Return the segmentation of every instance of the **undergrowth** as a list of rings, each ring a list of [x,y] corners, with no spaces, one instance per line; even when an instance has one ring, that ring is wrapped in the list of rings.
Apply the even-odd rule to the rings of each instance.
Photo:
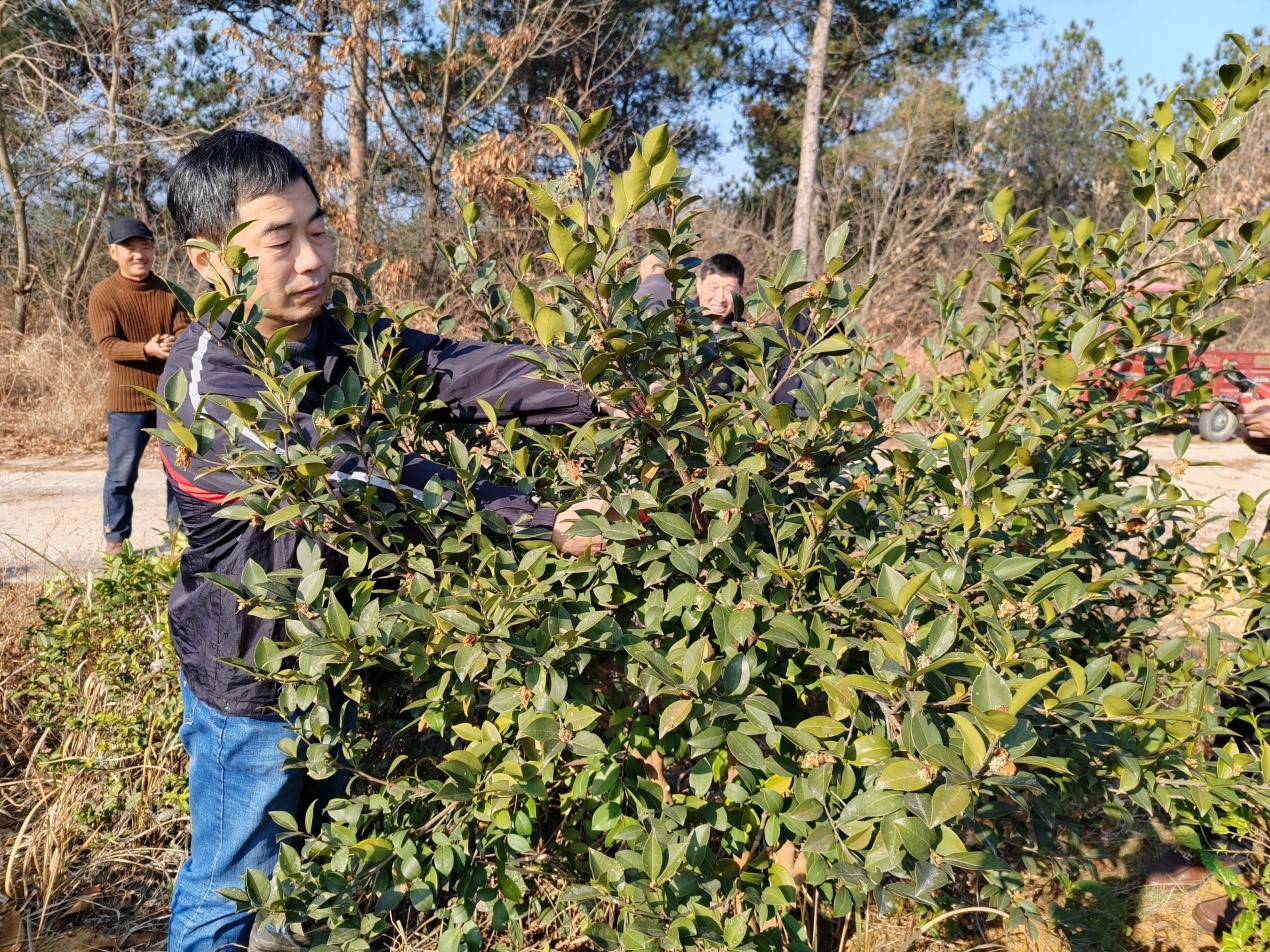
[[[46,583],[29,610],[5,616],[1,656],[7,660],[0,688],[5,756],[0,762],[0,891],[21,908],[37,934],[76,918],[121,920],[127,927],[166,916],[170,883],[188,842],[185,767],[177,733],[182,715],[175,662],[167,632],[166,601],[178,564],[173,553],[146,554],[130,551],[108,561],[103,572],[82,578],[61,575]],[[68,901],[101,895],[101,901]]]

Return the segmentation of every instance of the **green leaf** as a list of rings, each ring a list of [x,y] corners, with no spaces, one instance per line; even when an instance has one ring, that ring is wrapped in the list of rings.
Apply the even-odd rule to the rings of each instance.
[[[295,521],[299,519],[301,512],[299,504],[292,504],[272,512],[265,520],[264,527],[267,531],[275,528],[279,525]]]
[[[258,907],[266,905],[270,896],[271,889],[268,877],[258,869],[248,869],[244,877],[245,883],[245,890],[253,905]]]
[[[727,747],[732,756],[741,764],[752,769],[762,771],[765,759],[758,744],[750,737],[737,731],[730,731],[727,736]]]
[[[570,249],[564,261],[564,269],[570,275],[575,277],[590,268],[594,262],[597,255],[597,247],[589,242],[579,242]]]
[[[449,608],[439,610],[434,613],[437,619],[462,633],[475,635],[480,633],[480,625],[476,620],[461,610]],[[338,603],[333,602],[332,607],[338,607]]]
[[[884,767],[876,779],[876,788],[884,790],[897,790],[911,792],[924,789],[934,780],[934,771],[919,762],[906,759],[899,759],[891,762]]]
[[[1043,560],[1024,556],[1003,557],[997,556],[987,560],[984,566],[985,570],[993,576],[1002,581],[1009,581],[1024,576],[1043,564]]]
[[[519,177],[513,177],[508,180],[518,186],[524,191],[531,204],[537,212],[549,221],[553,221],[560,217],[560,209],[547,191],[539,185]]]
[[[532,291],[522,282],[518,281],[513,288],[511,294],[511,301],[516,314],[527,323],[533,323],[536,307],[536,301]]]
[[[728,618],[728,635],[733,643],[738,644],[745,641],[753,633],[755,625],[755,612],[751,609],[738,609],[730,612]]]
[[[932,796],[930,819],[930,825],[933,827],[961,817],[970,807],[971,799],[969,791],[963,786],[952,784],[944,784],[935,790]]]
[[[603,740],[593,732],[585,730],[576,731],[569,743],[570,748],[579,755],[585,757],[602,757],[608,755],[608,750]]]
[[[550,123],[544,123],[543,127],[555,135],[575,164],[580,164],[580,155],[572,137],[562,128],[558,125]]]
[[[1010,714],[1018,715],[1029,701],[1044,688],[1060,673],[1062,669],[1056,668],[1030,678],[1022,685],[1015,689],[1008,708]]]
[[[564,317],[558,309],[554,307],[545,306],[538,309],[533,320],[534,330],[540,341],[546,346],[564,338],[565,328]]]
[[[1240,144],[1240,138],[1236,136],[1216,144],[1213,148],[1211,153],[1214,160],[1219,161],[1223,160],[1237,149]]]
[[[833,230],[826,241],[825,250],[825,260],[827,264],[836,258],[841,257],[846,241],[850,234],[850,221],[844,221]]]
[[[1133,717],[1138,714],[1136,707],[1129,701],[1117,695],[1109,693],[1104,693],[1101,700],[1105,712],[1108,717],[1118,718]]]
[[[956,724],[963,744],[963,756],[967,766],[973,771],[979,770],[987,760],[987,746],[983,736],[970,720],[962,714],[954,712],[949,715]]]
[[[982,711],[990,711],[1000,708],[1008,708],[1011,700],[1011,693],[1005,680],[989,665],[984,665],[972,685],[972,704]]]
[[[578,131],[578,143],[580,147],[585,148],[589,147],[596,137],[601,134],[611,121],[614,111],[612,106],[605,106],[593,111],[590,115],[582,124]]]
[[[1207,103],[1197,99],[1184,99],[1184,102],[1191,107],[1197,118],[1204,127],[1210,128],[1216,123],[1217,118],[1213,110]]]
[[[1150,166],[1150,157],[1148,147],[1142,142],[1134,138],[1127,143],[1126,154],[1131,167],[1138,171],[1144,171]]]
[[[696,540],[696,534],[687,520],[677,514],[664,512],[650,512],[647,517],[662,531],[674,538],[686,541],[692,541]]]
[[[847,729],[842,723],[834,718],[819,715],[805,719],[799,723],[798,729],[810,734],[819,739],[827,739],[839,736]]]
[[[944,855],[944,863],[961,868],[980,871],[989,870],[1007,871],[1011,868],[1001,859],[995,855],[984,851],[970,851]]]
[[[1074,359],[1068,353],[1046,359],[1042,369],[1043,375],[1061,391],[1066,391],[1076,384],[1078,377],[1078,368]]]
[[[681,725],[691,712],[694,702],[690,699],[680,699],[670,704],[662,711],[659,721],[659,736],[664,737]]]
[[[747,654],[739,653],[732,656],[725,666],[723,675],[719,683],[720,690],[727,696],[733,696],[743,693],[749,685],[752,666]]]
[[[577,240],[567,226],[558,221],[552,221],[549,226],[548,233],[548,239],[554,255],[559,265],[564,268],[570,253],[577,244]]]
[[[1004,224],[1007,217],[1014,207],[1015,197],[1013,191],[1007,187],[999,191],[992,200],[991,208],[995,221],[993,222],[999,226]]]
[[[669,133],[667,124],[662,124],[650,130],[644,137],[641,146],[641,150],[644,162],[650,167],[665,157],[669,149]]]

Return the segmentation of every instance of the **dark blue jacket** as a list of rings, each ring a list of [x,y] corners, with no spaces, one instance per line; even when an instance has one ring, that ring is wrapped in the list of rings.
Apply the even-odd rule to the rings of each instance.
[[[249,559],[268,571],[295,568],[298,537],[294,531],[266,530],[243,520],[217,518],[218,511],[245,488],[233,473],[216,470],[239,450],[220,428],[209,451],[193,457],[186,468],[177,467],[175,447],[160,447],[189,541],[169,603],[170,632],[185,678],[196,697],[227,714],[256,716],[277,702],[278,686],[219,660],[250,660],[259,641],[280,634],[281,621],[256,617],[239,609],[234,593],[200,576],[207,571],[238,579]],[[481,422],[486,419],[478,401],[493,405],[504,419],[518,418],[530,426],[585,422],[595,414],[591,395],[530,377],[535,367],[517,355],[527,348],[488,343],[452,341],[416,331],[404,331],[401,346],[422,358],[419,372],[434,375],[434,397],[445,404],[454,422]],[[189,428],[200,413],[224,423],[230,413],[207,396],[219,395],[236,400],[254,399],[261,388],[238,347],[224,340],[224,323],[209,328],[195,323],[175,342],[159,385],[160,392],[173,374],[184,372],[189,394],[179,410],[180,421]],[[289,439],[315,445],[318,435],[311,416],[321,409],[326,391],[339,384],[352,362],[344,349],[353,339],[341,323],[327,313],[318,319],[303,348],[304,360],[288,356],[284,373],[299,365],[317,372],[301,398],[297,430]],[[550,532],[556,510],[541,506],[514,488],[478,481],[472,492],[481,509],[501,515],[517,531]],[[407,460],[401,483],[421,490],[434,476],[452,482],[453,472],[418,455]],[[337,461],[331,476],[349,479],[377,479],[376,474],[360,471],[360,459],[351,453]]]

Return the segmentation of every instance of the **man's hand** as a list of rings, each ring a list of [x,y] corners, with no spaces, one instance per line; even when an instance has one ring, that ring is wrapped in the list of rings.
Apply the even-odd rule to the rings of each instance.
[[[558,513],[552,530],[552,543],[560,554],[575,557],[588,553],[597,554],[605,550],[608,542],[602,536],[582,535],[569,536],[569,532],[584,516],[597,514],[615,522],[615,513],[606,501],[598,499],[585,499]]]
[[[1241,406],[1239,412],[1240,423],[1245,427],[1247,437],[1259,440],[1270,440],[1270,399],[1261,399]]]
[[[166,360],[170,354],[171,348],[175,340],[174,335],[164,334],[157,334],[144,343],[144,352],[147,356]]]

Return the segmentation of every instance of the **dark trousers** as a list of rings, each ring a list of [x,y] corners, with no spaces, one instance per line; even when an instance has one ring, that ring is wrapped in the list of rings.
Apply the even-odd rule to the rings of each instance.
[[[132,496],[141,459],[151,436],[144,430],[156,427],[156,412],[108,412],[108,467],[103,491],[104,531],[107,542],[121,542],[131,537],[134,507]],[[172,489],[169,483],[166,490],[168,521],[174,527],[176,510]]]

